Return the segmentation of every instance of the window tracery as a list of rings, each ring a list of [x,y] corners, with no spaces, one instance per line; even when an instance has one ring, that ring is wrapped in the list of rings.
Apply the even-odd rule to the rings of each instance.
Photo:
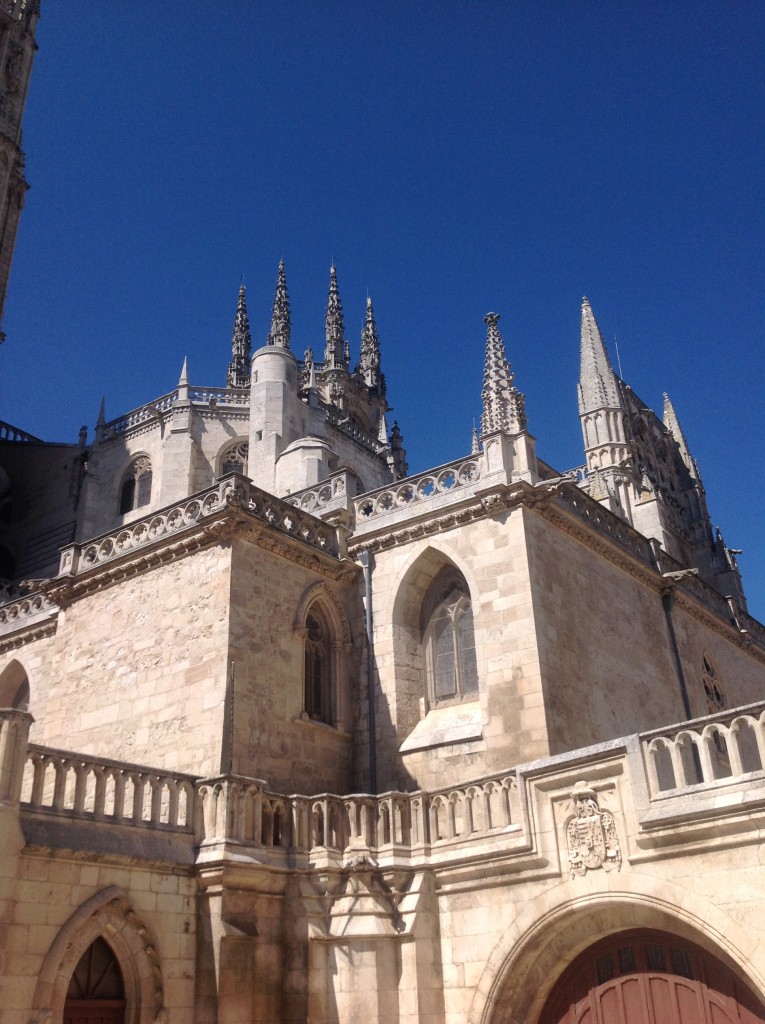
[[[713,661],[706,651],[702,657],[702,680],[708,707],[708,714],[712,715],[724,710],[727,705],[725,692]]]
[[[140,456],[133,461],[123,477],[120,489],[119,514],[123,515],[149,504],[151,499],[152,479],[152,469],[150,459],[146,456]]]
[[[437,576],[426,598],[423,609],[424,628],[423,636],[428,686],[428,700],[434,704],[477,698],[479,691],[472,606],[466,583],[455,569],[446,568]]]
[[[239,441],[227,447],[221,455],[219,462],[219,476],[224,476],[232,472],[236,472],[247,475],[249,445],[247,441]]]
[[[328,724],[333,724],[333,647],[332,637],[327,620],[320,607],[314,604],[306,616],[304,642],[304,713],[308,718]]]

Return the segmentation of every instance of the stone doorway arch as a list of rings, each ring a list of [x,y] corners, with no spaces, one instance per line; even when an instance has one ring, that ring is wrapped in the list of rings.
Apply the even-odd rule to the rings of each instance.
[[[95,895],[72,914],[55,939],[46,955],[35,992],[32,1020],[41,1024],[61,1024],[72,975],[82,957],[95,940],[103,938],[111,949],[119,965],[124,986],[124,1024],[165,1024],[166,1018],[161,967],[154,940],[149,930],[133,909],[125,893],[115,885]]]
[[[598,1024],[603,1021],[625,1024],[701,1024],[708,1021],[718,1024],[764,1024],[765,1009],[739,977],[718,958],[694,943],[668,933],[643,929],[617,933],[587,948],[559,977],[539,1017],[539,1024]]]

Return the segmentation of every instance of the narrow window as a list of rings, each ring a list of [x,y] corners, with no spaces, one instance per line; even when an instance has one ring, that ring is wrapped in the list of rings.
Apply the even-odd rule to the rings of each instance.
[[[306,629],[304,645],[304,712],[311,719],[332,725],[332,650],[331,635],[326,619],[320,609],[314,605],[306,617]]]
[[[437,576],[426,598],[423,609],[425,624],[423,633],[428,679],[428,699],[434,703],[476,698],[479,692],[472,607],[465,582],[455,570],[447,568]]]
[[[147,457],[141,456],[134,461],[128,469],[125,475],[120,489],[119,514],[123,515],[149,504],[151,499],[152,479],[152,470],[150,461]]]

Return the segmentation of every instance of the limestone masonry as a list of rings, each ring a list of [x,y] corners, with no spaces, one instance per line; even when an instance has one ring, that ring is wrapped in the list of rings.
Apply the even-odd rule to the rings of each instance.
[[[430,471],[409,476],[402,431],[391,421],[375,312],[369,299],[357,357],[346,336],[337,271],[330,268],[323,352],[293,347],[286,269],[280,262],[267,344],[253,352],[244,286],[238,291],[230,356],[222,345],[219,382],[194,385],[185,363],[174,388],[113,420],[105,415],[73,445],[47,443],[5,423],[0,433],[0,1024],[595,1024],[682,1024],[765,1021],[765,874],[759,842],[765,825],[765,628],[749,616],[735,555],[711,526],[701,475],[668,397],[660,419],[613,370],[591,304],[582,300],[579,402],[585,464],[560,472],[539,459],[495,313],[487,313],[481,424],[469,451]],[[0,171],[6,165],[0,254],[1,302],[25,183],[18,130],[33,52],[36,2],[0,2]]]

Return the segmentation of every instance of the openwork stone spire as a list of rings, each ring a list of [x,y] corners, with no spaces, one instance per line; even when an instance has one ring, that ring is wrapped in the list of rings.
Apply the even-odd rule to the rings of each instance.
[[[381,358],[379,341],[373,308],[372,299],[367,297],[365,323],[361,333],[361,342],[359,371],[368,387],[375,389],[384,394],[385,388],[384,378],[381,372]]]
[[[616,378],[609,359],[601,333],[588,299],[584,297],[582,301],[581,322],[580,379],[578,387],[579,407],[580,414],[604,408],[620,408],[620,400]]]
[[[506,358],[504,345],[498,329],[499,315],[495,313],[489,313],[483,318],[488,328],[482,393],[483,410],[481,420],[481,434],[485,436],[496,431],[501,431],[511,434],[517,434],[526,429],[525,401],[524,396],[513,384],[514,375]]]
[[[344,322],[342,308],[338,288],[336,270],[333,264],[330,270],[330,282],[325,321],[326,337],[324,360],[324,370],[342,368],[347,369],[346,346],[344,339]]]
[[[666,391],[663,395],[664,402],[663,411],[663,424],[669,430],[678,446],[680,457],[692,476],[696,476],[698,471],[690,452],[673,405]]]
[[[286,281],[285,267],[283,259],[279,261],[277,280],[272,315],[271,328],[267,338],[267,345],[272,345],[286,349],[290,348],[291,325],[290,310]]]
[[[232,358],[228,368],[227,377],[227,384],[231,387],[245,387],[249,385],[250,375],[251,336],[246,304],[246,292],[244,284],[240,285],[232,338]]]

